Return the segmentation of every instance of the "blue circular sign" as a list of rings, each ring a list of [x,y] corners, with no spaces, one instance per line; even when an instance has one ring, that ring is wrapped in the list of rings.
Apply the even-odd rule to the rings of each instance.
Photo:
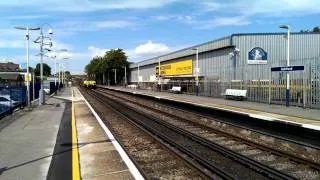
[[[259,47],[254,47],[256,48],[251,49],[248,54],[248,60],[259,61],[267,61],[267,52],[263,49]]]

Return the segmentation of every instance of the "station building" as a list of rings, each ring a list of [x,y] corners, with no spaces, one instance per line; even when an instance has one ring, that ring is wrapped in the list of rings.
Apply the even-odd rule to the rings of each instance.
[[[0,63],[0,88],[3,87],[9,87],[14,86],[12,87],[20,86],[24,86],[24,79],[25,73],[20,69],[19,64],[15,64],[15,63],[10,62],[8,63]]]
[[[196,80],[198,76],[199,81],[199,93],[203,96],[223,97],[225,90],[229,88],[236,89],[243,89],[247,90],[247,96],[249,101],[253,101],[271,103],[282,103],[285,96],[286,76],[286,72],[272,72],[271,67],[283,67],[287,66],[287,33],[248,33],[244,34],[235,34],[183,49],[167,54],[138,62],[130,65],[130,75],[129,82],[132,84],[139,84],[140,88],[157,89],[160,83],[164,91],[174,86],[181,86],[184,93],[195,94]],[[320,33],[290,33],[290,46],[289,51],[290,66],[304,66],[304,71],[293,71],[289,72],[290,76],[291,102],[296,105],[314,107],[320,107]],[[160,78],[157,70],[160,63]],[[197,67],[197,53],[198,55],[198,70]]]

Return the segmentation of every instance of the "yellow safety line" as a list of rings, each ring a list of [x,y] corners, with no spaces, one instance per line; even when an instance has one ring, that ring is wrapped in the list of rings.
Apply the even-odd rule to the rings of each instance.
[[[72,128],[72,180],[80,180],[80,174],[79,161],[78,150],[77,137],[77,133],[75,117],[74,99],[74,94],[72,89],[71,88],[72,98],[72,120],[71,124]]]

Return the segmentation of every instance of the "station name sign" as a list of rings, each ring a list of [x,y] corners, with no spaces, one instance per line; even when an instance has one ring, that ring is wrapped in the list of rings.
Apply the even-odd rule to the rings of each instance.
[[[272,67],[271,70],[273,72],[278,72],[276,71],[280,72],[279,71],[283,72],[292,71],[302,71],[304,70],[304,66],[287,66],[285,67]]]

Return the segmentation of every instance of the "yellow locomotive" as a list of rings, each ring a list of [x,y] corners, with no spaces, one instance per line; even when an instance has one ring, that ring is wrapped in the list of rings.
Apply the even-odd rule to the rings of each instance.
[[[90,80],[86,80],[83,82],[83,86],[90,89],[95,89],[96,87],[96,81]]]

